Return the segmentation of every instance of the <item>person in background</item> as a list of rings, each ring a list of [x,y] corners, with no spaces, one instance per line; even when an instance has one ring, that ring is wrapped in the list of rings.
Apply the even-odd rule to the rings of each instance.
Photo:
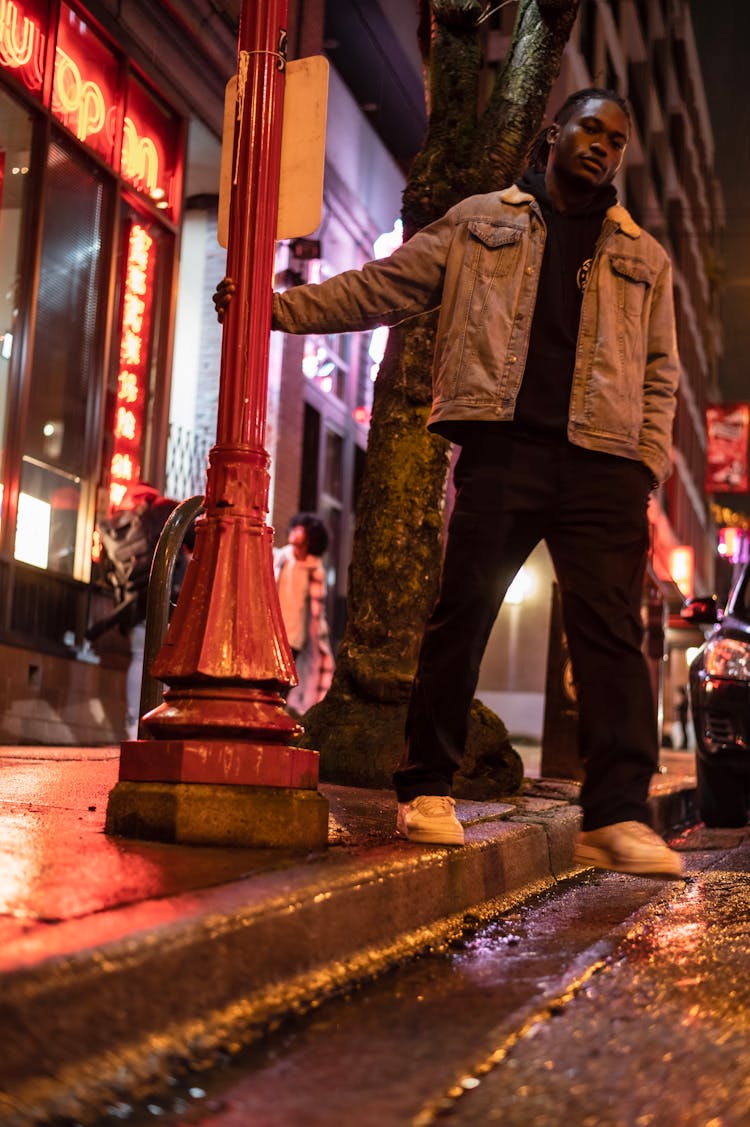
[[[274,570],[285,629],[295,662],[299,684],[288,693],[287,702],[290,709],[301,715],[324,697],[331,684],[334,664],[325,609],[327,587],[322,558],[328,546],[329,538],[325,525],[314,513],[299,513],[289,522],[288,541],[285,546],[274,551]]]
[[[90,642],[115,625],[128,637],[130,652],[126,681],[126,740],[136,740],[140,718],[140,702],[145,643],[148,582],[153,558],[163,527],[178,502],[161,495],[158,490],[147,482],[137,482],[128,489],[116,510],[98,526],[104,552],[103,560],[106,579],[113,588],[116,603],[114,613],[90,627],[85,636]],[[174,568],[171,598],[175,603],[183,579],[194,540],[194,532],[191,526]]]

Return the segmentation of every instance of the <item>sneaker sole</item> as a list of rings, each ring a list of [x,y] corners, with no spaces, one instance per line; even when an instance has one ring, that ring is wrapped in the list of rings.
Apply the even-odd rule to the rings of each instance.
[[[630,875],[664,879],[684,879],[685,873],[681,871],[668,870],[655,864],[649,867],[640,862],[614,858],[606,852],[590,847],[574,849],[574,861],[579,864]]]
[[[452,835],[440,834],[436,831],[422,830],[406,830],[398,829],[397,832],[400,836],[413,843],[426,844],[455,845],[464,845],[465,839],[463,831],[457,831]]]

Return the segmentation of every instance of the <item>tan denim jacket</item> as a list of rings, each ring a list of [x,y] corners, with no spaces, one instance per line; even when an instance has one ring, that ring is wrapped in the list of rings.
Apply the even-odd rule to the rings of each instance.
[[[448,434],[451,422],[512,420],[523,373],[546,232],[535,198],[514,186],[500,192],[467,198],[417,234],[387,258],[341,274],[318,285],[305,285],[274,295],[273,328],[299,333],[362,331],[380,324],[392,325],[440,306],[433,372],[433,404],[427,427]],[[583,295],[567,435],[577,445],[642,461],[659,482],[669,476],[672,425],[679,375],[670,260],[660,244],[638,226],[619,203],[607,211]]]

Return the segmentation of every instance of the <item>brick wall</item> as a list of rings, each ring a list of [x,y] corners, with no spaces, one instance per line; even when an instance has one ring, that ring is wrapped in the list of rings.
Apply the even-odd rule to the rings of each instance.
[[[52,656],[21,648],[0,645],[0,744],[95,746],[118,744],[124,736],[126,651],[113,659],[121,668]]]

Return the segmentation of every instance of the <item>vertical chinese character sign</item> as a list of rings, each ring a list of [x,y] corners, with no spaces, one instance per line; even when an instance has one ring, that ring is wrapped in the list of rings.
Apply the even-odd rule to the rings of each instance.
[[[151,292],[155,253],[154,240],[143,224],[133,223],[128,237],[125,279],[123,293],[118,380],[113,433],[114,443],[110,467],[109,501],[111,509],[117,508],[129,486],[138,481],[141,471],[141,437],[146,393],[151,313]]]

